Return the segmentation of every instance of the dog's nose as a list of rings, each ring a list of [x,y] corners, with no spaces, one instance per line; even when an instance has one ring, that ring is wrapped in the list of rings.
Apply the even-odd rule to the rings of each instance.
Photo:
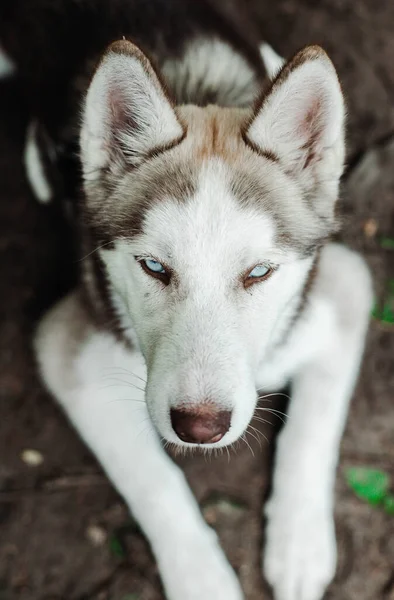
[[[171,421],[173,429],[182,441],[190,443],[201,444],[216,443],[220,441],[229,429],[231,420],[231,411],[227,411],[223,410],[219,411],[208,405],[203,405],[200,407],[195,407],[188,409],[171,409]]]

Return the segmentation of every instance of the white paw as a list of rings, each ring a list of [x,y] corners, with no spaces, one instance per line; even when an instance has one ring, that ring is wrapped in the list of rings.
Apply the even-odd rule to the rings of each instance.
[[[263,569],[265,577],[273,588],[275,600],[321,600],[328,585],[334,577],[336,568],[336,546],[334,522],[330,509],[323,500],[312,502],[296,500],[289,495],[284,502],[273,496],[266,507],[267,523],[265,552],[263,562]]]
[[[218,543],[215,534],[189,540],[189,544],[184,544],[180,547],[174,547],[169,540],[166,559],[159,565],[166,593],[166,599],[171,600],[243,600],[244,597],[238,580]]]

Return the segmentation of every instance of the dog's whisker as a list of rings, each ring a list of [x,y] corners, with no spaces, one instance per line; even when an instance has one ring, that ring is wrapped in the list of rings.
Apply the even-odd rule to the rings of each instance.
[[[113,242],[111,241],[107,241],[109,242],[106,242],[97,247],[84,256],[76,260],[76,262],[81,262],[88,258],[89,257],[102,248],[107,246]]]
[[[286,418],[287,419],[291,418],[290,417],[288,414],[278,410],[269,408],[258,407],[254,410],[258,411],[267,412],[272,414],[278,416],[278,418],[282,418],[283,421],[284,423]],[[283,418],[284,416],[285,418],[284,420]]]
[[[268,425],[272,426],[272,422],[269,421],[260,417],[256,416],[255,415],[254,420],[267,424],[270,424]]]
[[[127,383],[131,385],[136,386],[137,384],[132,381],[127,380],[123,379],[126,375],[125,373],[114,373],[107,375],[103,375],[102,378],[104,380],[113,380]]]
[[[273,414],[273,416],[277,417],[284,425],[286,422],[286,420],[280,415],[275,413],[271,413]],[[254,418],[257,420],[261,420],[259,421],[264,422],[271,424],[269,425],[273,425],[272,422],[265,420],[260,417],[258,417],[257,414]],[[271,412],[269,411],[268,411],[266,412]]]
[[[145,380],[133,373],[125,370],[118,369],[110,372],[107,374],[103,375],[104,377],[117,376],[127,376],[134,377],[146,384],[146,380]]]
[[[264,438],[265,442],[266,440],[267,444],[269,444],[269,440],[264,433],[257,429],[252,426],[248,426],[256,432],[256,434]]]
[[[120,371],[123,371],[124,374],[127,374],[137,378],[144,382],[146,385],[147,381],[147,380],[132,371],[121,366],[118,366],[114,367],[104,367],[105,370],[109,370],[116,369]]]
[[[287,417],[289,417],[290,416],[286,413],[277,409],[274,409],[270,407],[256,407],[256,409],[254,410],[260,411],[277,413]]]
[[[262,449],[261,441],[260,440],[258,436],[250,430],[258,431],[255,428],[249,425],[249,427],[246,433],[250,435],[256,440],[259,445],[260,449]]]
[[[142,388],[131,382],[126,381],[111,377],[106,379],[115,381],[115,383],[109,383],[104,385],[99,389],[107,389],[113,387],[119,386],[120,387],[129,387],[145,393],[145,389]]]
[[[147,424],[147,426],[139,431],[137,437],[139,437],[145,433],[145,434],[150,433],[154,436],[156,437],[157,434],[155,429],[152,424],[152,422],[149,415],[147,415],[142,419],[141,419],[139,423],[143,426],[145,424]]]
[[[290,396],[288,394],[281,392],[273,392],[275,393],[271,393],[263,395],[258,395],[258,401],[259,401],[272,397],[276,396],[280,396],[284,397],[289,400],[291,400]]]
[[[245,436],[245,434],[243,434],[240,439],[242,439],[248,447],[251,452],[251,453],[253,457],[255,456],[252,448],[247,440]]]
[[[137,438],[139,438],[143,435],[145,435],[145,440],[147,440],[148,436],[149,433],[153,433],[152,426],[151,428],[149,425],[144,428],[145,429],[141,429],[137,435]],[[149,420],[147,419],[146,419],[142,421],[141,424],[145,423]]]

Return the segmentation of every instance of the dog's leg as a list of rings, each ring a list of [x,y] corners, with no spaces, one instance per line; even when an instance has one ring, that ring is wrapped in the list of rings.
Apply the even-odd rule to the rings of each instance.
[[[341,437],[345,423],[349,400],[352,394],[359,368],[372,299],[372,289],[369,272],[361,258],[346,248],[333,244],[323,249],[318,274],[310,299],[311,305],[322,302],[332,318],[331,326],[324,329],[330,332],[326,339],[319,321],[310,324],[315,328],[316,346],[311,349],[309,360],[298,370],[293,379],[288,421],[279,437],[273,483],[273,493],[266,507],[267,525],[264,573],[274,590],[276,600],[320,600],[335,573],[336,563],[336,546],[333,513],[335,475]],[[319,337],[326,340],[319,347]]]
[[[43,376],[49,388],[60,403],[77,430],[101,463],[112,482],[122,495],[147,536],[158,564],[167,596],[171,600],[242,600],[242,594],[238,581],[224,555],[214,532],[205,522],[182,473],[164,452],[153,429],[144,400],[145,367],[141,354],[127,350],[110,334],[98,331],[89,324],[76,295],[63,301],[44,318],[36,338],[36,351]]]

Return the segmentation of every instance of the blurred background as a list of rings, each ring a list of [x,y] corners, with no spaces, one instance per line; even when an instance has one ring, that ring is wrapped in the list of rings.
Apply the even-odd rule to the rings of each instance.
[[[17,79],[0,81],[0,600],[160,600],[162,596],[157,572],[145,540],[95,462],[39,382],[31,349],[31,335],[40,313],[71,286],[74,268],[70,263],[70,234],[55,206],[38,206],[29,190],[21,161],[28,114]],[[377,303],[373,314],[360,381],[355,394],[343,443],[337,482],[336,512],[339,547],[338,574],[326,597],[337,600],[394,600],[394,503],[376,507],[367,488],[356,494],[349,483],[349,468],[368,467],[389,494],[394,492],[394,1],[383,0],[215,0],[221,8],[271,44],[281,54],[288,57],[305,44],[318,43],[328,51],[339,72],[348,106],[348,166],[343,185],[344,241],[364,254],[374,274]],[[273,422],[261,430],[269,441],[249,439],[253,454],[244,443],[231,453],[230,466],[227,457],[184,459],[185,469],[209,523],[216,527],[227,553],[238,572],[248,600],[271,599],[260,575],[260,549],[263,542],[261,508],[269,484],[272,437],[278,425]]]

